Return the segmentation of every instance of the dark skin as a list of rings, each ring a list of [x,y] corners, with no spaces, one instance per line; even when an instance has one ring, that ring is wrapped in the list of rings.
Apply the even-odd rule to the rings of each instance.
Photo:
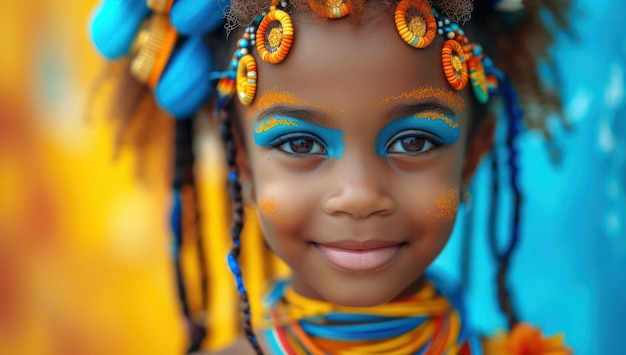
[[[453,191],[452,203],[458,203],[460,192],[469,182],[483,154],[491,149],[494,123],[492,118],[475,119],[470,87],[455,93],[465,104],[460,108],[438,97],[424,95],[381,103],[384,99],[426,88],[453,91],[442,73],[440,51],[444,39],[438,37],[429,48],[418,50],[409,46],[399,37],[391,13],[369,7],[358,26],[344,19],[327,22],[304,15],[292,16],[296,30],[294,45],[285,61],[277,65],[266,64],[257,57],[259,83],[256,100],[269,96],[277,88],[298,98],[297,104],[278,103],[252,111],[237,103],[236,111],[239,116],[239,166],[243,183],[251,186],[251,199],[260,209],[259,215],[267,243],[292,269],[292,283],[296,292],[308,297],[350,306],[374,306],[416,292],[422,283],[422,274],[447,243],[455,219],[436,216],[436,201]],[[280,106],[281,112],[320,126],[342,131],[341,141],[345,148],[339,157],[330,157],[323,144],[312,140],[305,145],[304,154],[294,155],[294,145],[287,143],[279,147],[262,146],[255,142],[258,118]],[[401,147],[385,157],[377,153],[374,148],[383,128],[401,117],[428,113],[434,111],[455,117],[461,134],[453,143],[441,146],[423,139],[412,145],[390,145]],[[342,238],[398,242],[398,247],[390,261],[371,270],[347,270],[330,262],[319,246]],[[245,341],[238,341],[234,348],[222,353],[245,354]],[[270,214],[262,204],[271,200],[275,207]]]

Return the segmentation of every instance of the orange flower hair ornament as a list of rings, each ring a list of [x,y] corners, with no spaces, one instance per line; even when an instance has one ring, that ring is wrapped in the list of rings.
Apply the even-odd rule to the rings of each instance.
[[[558,335],[550,337],[544,337],[540,330],[526,323],[520,323],[507,333],[503,332],[498,334],[492,339],[487,340],[484,345],[484,353],[487,355],[569,355],[573,353],[571,349],[564,344],[563,335]]]

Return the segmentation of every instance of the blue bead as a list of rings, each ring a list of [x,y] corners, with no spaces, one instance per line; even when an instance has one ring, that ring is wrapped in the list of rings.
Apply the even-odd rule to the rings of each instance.
[[[209,78],[215,67],[211,52],[201,36],[189,38],[185,43],[174,51],[155,90],[156,100],[160,107],[167,111],[178,119],[191,118],[195,113],[208,99],[212,93],[212,88]]]
[[[232,273],[237,276],[241,274],[241,271],[237,261],[234,255],[230,254],[229,254],[227,258],[228,262],[228,265]]]
[[[228,179],[231,181],[236,181],[237,179],[237,174],[234,172],[230,172],[232,173],[229,173]]]
[[[244,38],[245,39],[240,39],[238,43],[239,48],[247,48],[249,46],[249,42],[248,40]]]
[[[93,44],[100,53],[108,59],[116,59],[125,55],[129,52],[132,43],[143,21],[150,13],[145,1],[135,0],[106,0],[101,2],[93,12],[89,30]]]
[[[236,282],[239,294],[245,294],[246,292],[241,276],[237,275],[236,278]]]
[[[225,8],[229,7],[229,1],[219,0],[207,0],[203,1],[191,0],[176,0],[174,3],[170,12],[170,17],[172,24],[178,31],[181,35],[201,35],[217,29],[223,25],[225,21],[223,16]]]

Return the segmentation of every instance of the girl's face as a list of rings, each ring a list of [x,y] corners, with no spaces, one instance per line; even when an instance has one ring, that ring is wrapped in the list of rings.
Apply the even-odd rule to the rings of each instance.
[[[357,27],[346,20],[322,21],[305,16],[294,17],[295,42],[285,61],[274,66],[258,60],[259,85],[253,106],[239,107],[247,160],[242,169],[242,178],[251,183],[265,237],[271,249],[291,267],[293,286],[301,295],[349,306],[369,306],[379,304],[416,291],[422,274],[446,244],[454,224],[462,182],[470,175],[477,158],[466,158],[467,134],[470,123],[470,100],[466,93],[454,91],[444,77],[440,55],[443,39],[439,38],[426,49],[415,49],[406,44],[398,34],[391,13],[366,14]]]

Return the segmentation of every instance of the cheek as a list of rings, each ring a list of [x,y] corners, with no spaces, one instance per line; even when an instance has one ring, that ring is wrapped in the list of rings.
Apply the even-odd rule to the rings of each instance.
[[[259,190],[258,209],[260,224],[266,241],[271,250],[291,267],[298,264],[305,255],[307,248],[307,234],[316,222],[312,207],[314,203],[311,197],[303,196],[301,188],[294,190],[289,181],[282,179],[283,183],[275,182],[265,184],[260,180],[258,186]]]
[[[428,237],[428,239],[437,238],[441,235],[446,235],[450,233],[455,222],[459,205],[459,188],[455,186],[451,182],[447,184],[441,183],[434,185],[429,185],[427,189],[416,189],[410,194],[406,194],[405,201],[403,204],[403,208],[414,229],[420,234]]]
[[[300,176],[284,171],[276,164],[272,164],[271,160],[254,172],[254,178],[255,190],[258,197],[257,206],[264,233],[268,239],[287,238],[294,240],[314,222],[316,217],[314,212],[319,204],[319,200],[316,185],[309,181],[306,176]]]
[[[393,183],[398,187],[395,194],[402,199],[401,209],[410,216],[415,229],[433,237],[449,234],[454,224],[459,206],[460,198],[459,194],[461,181],[460,154],[453,155],[443,158],[440,163],[432,166],[428,169],[402,178],[402,182]]]
[[[282,207],[281,203],[277,201],[274,197],[268,196],[263,196],[258,199],[258,209],[261,216],[262,220],[267,221],[273,224],[280,225],[284,225],[286,221],[286,217]]]
[[[434,208],[426,210],[427,214],[431,215],[435,218],[447,222],[454,222],[456,217],[459,206],[460,199],[459,196],[459,189],[455,187],[443,191],[438,197],[434,199]]]

